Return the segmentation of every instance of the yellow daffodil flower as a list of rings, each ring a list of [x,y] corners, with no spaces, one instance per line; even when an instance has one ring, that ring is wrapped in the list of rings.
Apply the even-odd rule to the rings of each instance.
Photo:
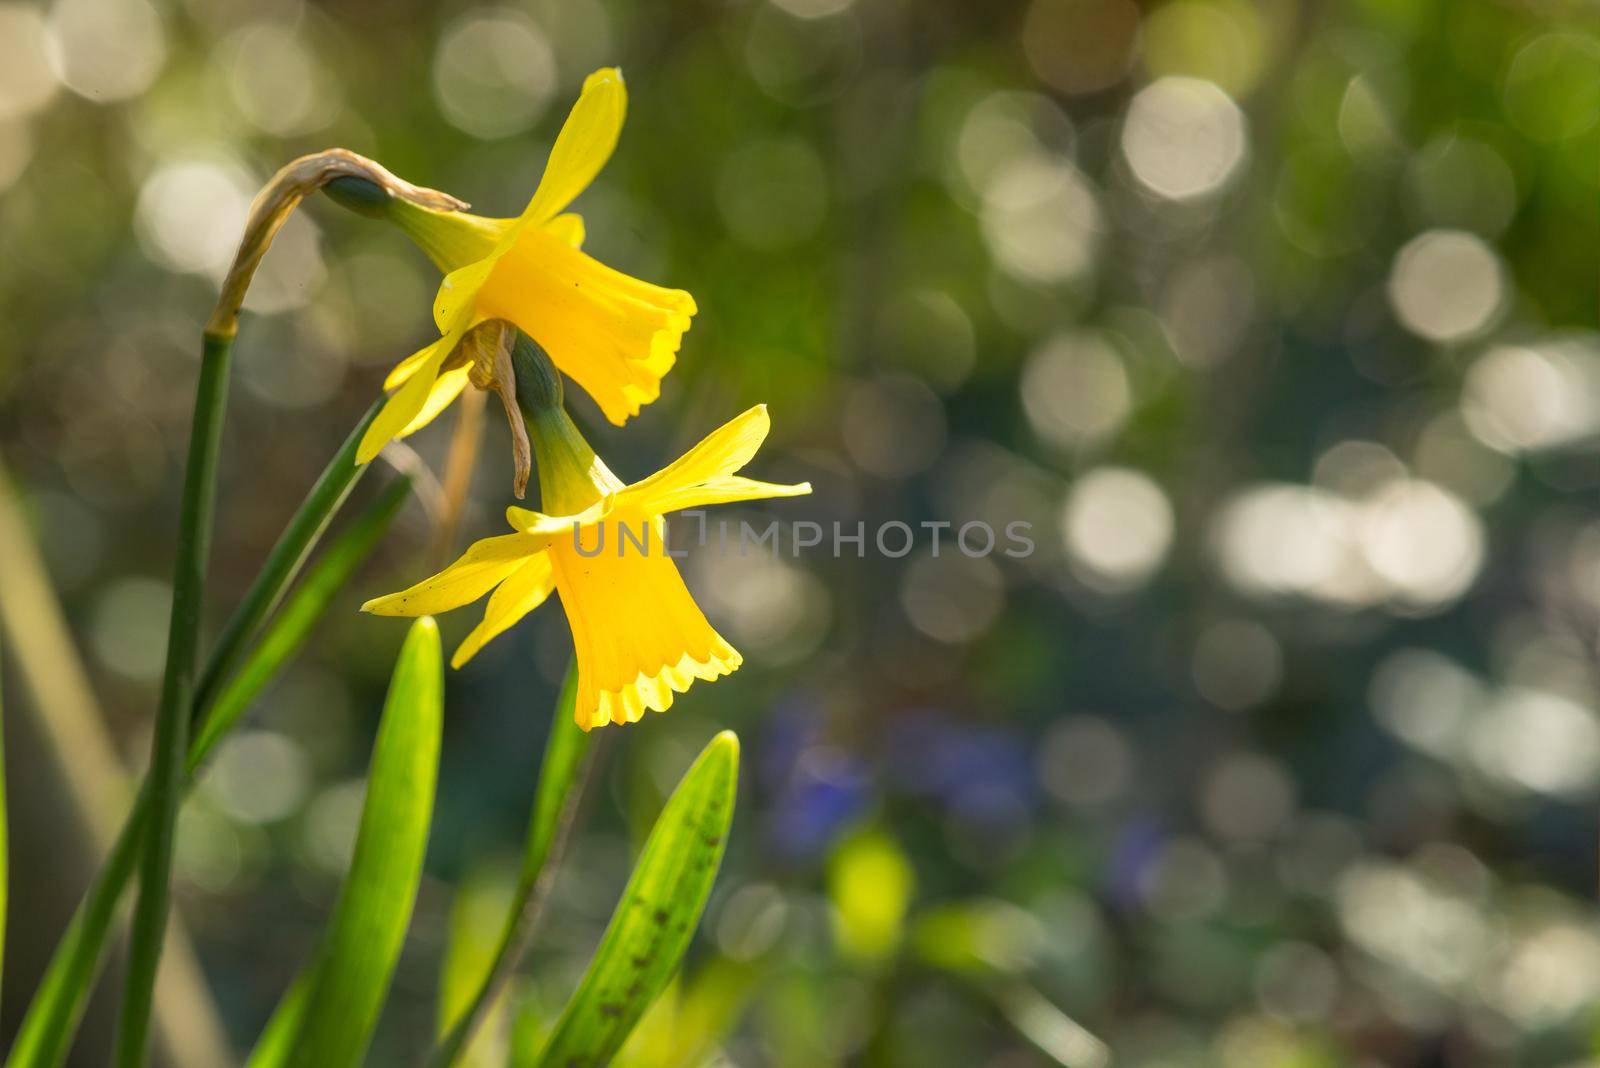
[[[638,721],[646,709],[662,711],[696,679],[712,680],[736,670],[741,655],[712,628],[686,588],[673,557],[667,554],[663,516],[668,512],[725,502],[807,494],[811,486],[761,483],[734,474],[753,458],[771,427],[765,405],[754,407],[715,431],[673,464],[640,482],[626,486],[601,462],[560,407],[534,414],[530,425],[546,514],[511,507],[506,517],[514,532],[477,542],[446,570],[406,590],[367,602],[362,609],[376,614],[414,616],[444,612],[472,602],[494,589],[482,621],[456,650],[451,664],[458,668],[489,642],[558,591],[572,631],[579,673],[576,719],[585,730],[605,724]]]
[[[474,328],[493,319],[513,324],[541,345],[555,365],[591,394],[609,420],[619,426],[659,395],[660,381],[674,363],[681,339],[697,309],[689,293],[636,280],[597,261],[580,250],[584,235],[582,217],[562,210],[590,183],[611,155],[624,120],[627,93],[619,70],[608,68],[591,73],[555,142],[539,185],[522,214],[514,219],[489,219],[458,211],[437,211],[396,197],[387,204],[388,216],[419,244],[445,274],[432,309],[441,338],[396,365],[383,386],[392,393],[360,443],[357,462],[366,463],[390,440],[410,434],[428,423],[462,392],[487,346],[462,343]],[[477,368],[479,384],[494,380],[493,368]]]

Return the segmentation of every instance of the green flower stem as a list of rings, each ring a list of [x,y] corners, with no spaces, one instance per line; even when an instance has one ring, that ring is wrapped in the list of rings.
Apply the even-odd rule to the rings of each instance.
[[[525,953],[547,898],[597,760],[591,735],[578,728],[573,714],[577,687],[577,664],[570,667],[556,706],[542,762],[525,847],[522,868],[493,960],[468,1005],[437,1044],[425,1063],[428,1068],[449,1068],[461,1056]]]
[[[278,539],[248,591],[225,626],[205,666],[195,691],[194,708],[198,710],[209,708],[219,686],[231,676],[249,640],[278,603],[333,518],[368,466],[355,464],[356,450],[367,428],[382,407],[381,399],[372,405],[330,461]]]
[[[409,478],[395,481],[330,545],[274,619],[249,648],[250,654],[209,706],[195,706],[194,731],[186,765],[191,774],[305,640],[334,597],[381,540],[411,490]],[[6,1068],[53,1068],[64,1059],[101,962],[118,903],[139,859],[139,846],[149,812],[147,793],[139,792],[128,817],[58,947],[17,1035]],[[307,507],[303,505],[294,522],[299,523]],[[269,599],[276,601],[283,590],[277,589]],[[319,532],[325,524],[312,524]],[[291,575],[280,580],[286,586]]]
[[[131,929],[128,961],[115,1055],[118,1068],[142,1068],[147,1059],[150,1015],[169,907],[169,884],[175,826],[187,750],[204,585],[214,519],[217,465],[232,354],[232,335],[205,335],[183,492],[165,670],[153,739],[151,765],[146,779],[150,814],[144,837],[139,896]]]

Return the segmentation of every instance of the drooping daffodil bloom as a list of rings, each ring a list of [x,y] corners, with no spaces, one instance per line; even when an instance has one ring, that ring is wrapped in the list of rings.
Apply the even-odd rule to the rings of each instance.
[[[573,635],[578,671],[576,722],[586,730],[605,724],[638,721],[646,709],[663,711],[696,679],[713,680],[737,669],[741,655],[713,629],[689,593],[667,545],[664,514],[718,503],[807,494],[810,484],[780,485],[756,481],[734,474],[751,460],[771,428],[765,405],[754,407],[715,431],[674,463],[640,482],[625,486],[598,458],[560,407],[533,415],[530,424],[545,514],[512,506],[506,516],[514,532],[476,542],[452,566],[406,590],[367,602],[362,609],[375,614],[413,616],[445,612],[476,600],[493,589],[482,620],[455,652],[451,664],[458,668],[487,644],[557,591]]]
[[[436,211],[395,197],[387,204],[387,214],[445,273],[432,308],[440,338],[398,364],[384,382],[391,395],[359,444],[357,462],[367,463],[390,441],[420,429],[447,407],[472,380],[485,387],[495,386],[494,347],[468,338],[484,324],[510,323],[538,342],[557,366],[594,398],[607,418],[619,426],[659,395],[661,379],[670,369],[697,307],[689,292],[659,287],[618,272],[580,251],[585,229],[581,217],[563,210],[593,180],[614,150],[626,112],[626,92],[620,71],[608,67],[591,74],[555,142],[541,180],[522,214],[514,219],[489,219],[461,211]]]

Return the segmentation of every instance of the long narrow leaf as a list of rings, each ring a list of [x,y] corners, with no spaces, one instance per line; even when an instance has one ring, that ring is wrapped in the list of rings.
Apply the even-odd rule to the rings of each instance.
[[[143,792],[137,796],[130,814],[55,951],[29,1007],[5,1063],[7,1068],[55,1068],[64,1060],[101,963],[116,906],[138,860],[138,847],[148,809]],[[333,543],[257,641],[233,681],[219,696],[210,716],[203,717],[198,736],[191,741],[188,763],[191,772],[294,652],[299,649],[340,590],[386,532],[411,485],[403,478],[376,500]]]
[[[441,1013],[441,1040],[426,1062],[427,1068],[445,1068],[458,1062],[474,1031],[489,1010],[527,944],[541,901],[541,892],[551,884],[549,868],[566,826],[574,817],[581,792],[580,773],[593,736],[578,727],[573,713],[577,687],[577,667],[570,666],[554,710],[532,807],[519,880],[508,909],[493,958],[481,972],[470,999]]]
[[[651,833],[620,902],[586,974],[563,1012],[539,1062],[543,1068],[598,1068],[609,1063],[643,1013],[667,985],[686,950],[710,892],[723,853],[735,802],[739,750],[736,735],[725,730],[711,741],[674,791]]]
[[[232,729],[257,696],[301,647],[332,601],[381,540],[412,489],[409,478],[400,478],[390,485],[328,549],[252,647],[247,658],[223,688],[215,694],[214,704],[201,708],[200,722],[188,756],[188,770],[192,774],[220,739]]]
[[[302,973],[292,983],[262,1031],[244,1068],[284,1068],[292,1051],[292,1045],[300,1030],[305,1016],[310,985],[310,974]]]
[[[425,616],[412,627],[396,665],[374,750],[354,855],[307,998],[306,1009],[288,1064],[294,1068],[352,1068],[360,1063],[377,1022],[408,927],[422,871],[437,775],[443,704],[442,659],[437,624]]]
[[[229,618],[202,670],[195,692],[194,711],[201,713],[212,704],[220,687],[228,681],[239,661],[250,653],[249,642],[283,596],[333,518],[368,467],[354,462],[359,443],[381,407],[381,400],[374,403],[334,455],[294,513],[234,613]]]
[[[448,926],[448,939],[440,966],[439,1009],[440,1034],[445,1034],[467,1013],[492,970],[505,921],[515,895],[512,883],[497,873],[474,873],[462,879],[454,895]],[[505,1058],[500,1054],[503,999],[496,998],[486,1011],[480,1025],[456,1057],[455,1063],[463,1068],[502,1068]]]

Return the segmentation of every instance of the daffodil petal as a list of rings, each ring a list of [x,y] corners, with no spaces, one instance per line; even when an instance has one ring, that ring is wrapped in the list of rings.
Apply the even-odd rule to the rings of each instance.
[[[471,366],[462,366],[445,372],[437,376],[421,409],[397,436],[402,438],[410,435],[428,424],[456,399],[469,382]]]
[[[627,275],[562,242],[543,228],[523,230],[499,258],[497,267],[477,295],[477,315],[510,320],[544,348],[554,364],[595,399],[610,422],[620,425],[659,396],[661,379],[669,372],[698,307],[690,293],[666,288]]]
[[[447,336],[441,338],[404,362],[421,357],[399,390],[390,395],[378,415],[369,426],[358,447],[357,462],[361,465],[371,461],[385,445],[405,431],[426,405],[445,359],[453,348],[458,337]]]
[[[587,558],[558,541],[549,550],[558,590],[573,634],[579,677],[575,719],[584,730],[610,722],[636,722],[648,710],[664,711],[694,680],[711,680],[737,669],[741,657],[711,626],[687,590],[673,560],[659,553],[609,552]]]
[[[473,325],[475,309],[478,294],[493,271],[504,249],[498,248],[491,255],[452,271],[444,277],[436,294],[433,310],[436,327],[444,334],[462,334]],[[503,238],[502,243],[509,245],[509,241]]]
[[[583,512],[571,515],[551,515],[514,506],[508,507],[506,517],[508,524],[518,531],[528,535],[550,539],[573,531],[575,527],[589,526],[601,521],[611,512],[615,504],[615,495],[606,494]]]
[[[587,187],[608,160],[617,142],[626,114],[626,92],[620,69],[603,68],[589,75],[552,148],[543,176],[522,217],[538,225],[549,221]]]
[[[581,248],[586,236],[586,229],[582,216],[576,213],[564,213],[543,224],[542,229],[554,239],[573,248]]]
[[[474,656],[490,640],[502,633],[540,605],[554,589],[553,569],[547,553],[541,552],[529,558],[503,580],[488,601],[483,619],[467,636],[454,653],[451,661],[452,667],[459,668]]]
[[[543,540],[517,533],[483,539],[475,543],[455,562],[439,573],[403,591],[367,601],[362,607],[362,611],[380,615],[413,616],[442,613],[477,600],[544,548]]]
[[[647,510],[658,515],[681,510],[742,501],[806,495],[812,492],[810,483],[788,484],[775,484],[748,479],[741,476],[722,476],[691,486],[680,487],[653,495],[649,500]]]
[[[384,392],[391,392],[405,383],[429,358],[433,353],[433,346],[429,345],[400,361],[390,372],[383,384]]]
[[[677,491],[731,474],[744,466],[754,457],[770,430],[770,419],[765,405],[757,405],[739,415],[708,435],[677,460],[649,477],[628,487],[624,492],[631,501],[656,514],[671,509],[659,506],[656,502],[670,500]]]

